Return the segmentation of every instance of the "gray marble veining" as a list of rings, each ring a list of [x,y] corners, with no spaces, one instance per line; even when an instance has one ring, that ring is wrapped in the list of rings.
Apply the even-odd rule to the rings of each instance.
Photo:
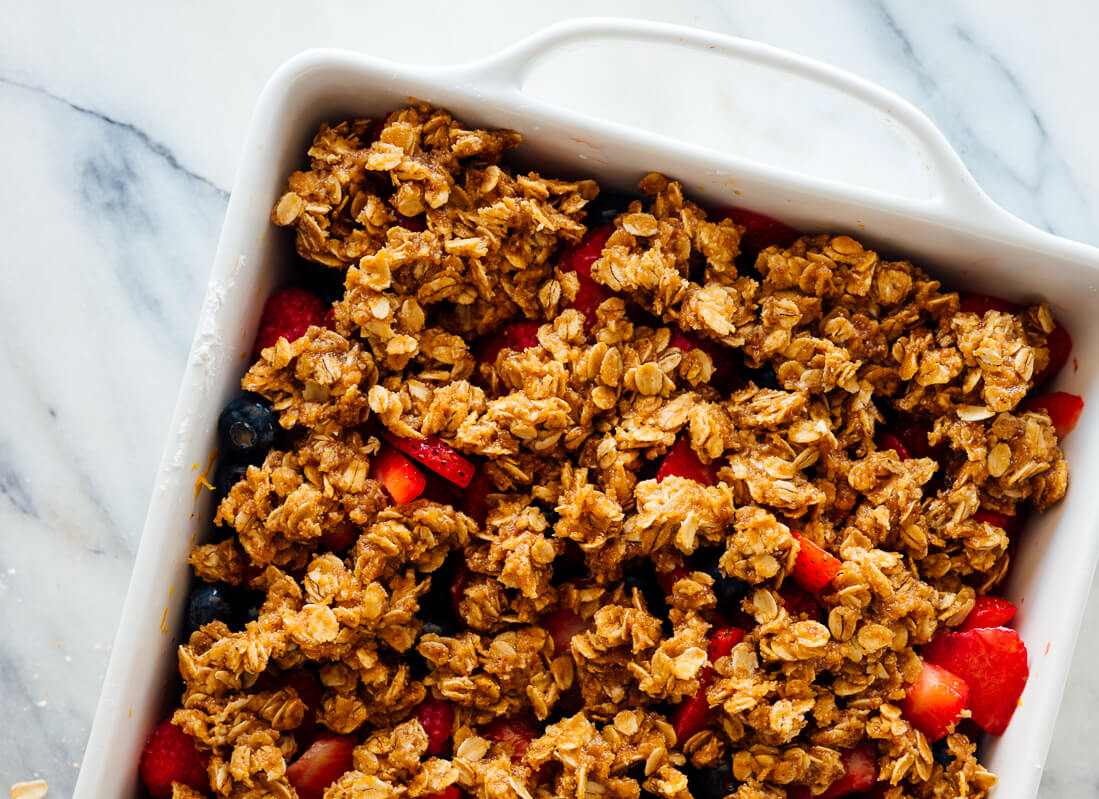
[[[0,216],[5,245],[0,267],[0,613],[0,707],[7,722],[0,734],[0,782],[44,776],[54,797],[69,795],[83,751],[153,479],[211,261],[247,116],[266,76],[285,58],[309,46],[340,46],[407,62],[455,63],[483,56],[552,21],[580,15],[628,14],[683,23],[770,42],[852,70],[905,96],[932,116],[994,199],[1032,224],[1072,238],[1099,244],[1099,151],[1092,145],[1099,109],[1087,100],[1099,61],[1090,40],[1099,12],[1085,0],[1050,0],[1042,4],[967,2],[737,3],[700,0],[621,2],[569,0],[543,6],[474,2],[430,4],[431,27],[408,36],[407,10],[399,4],[218,2],[152,4],[129,0],[92,4],[69,0],[0,4],[6,23],[0,27]],[[1043,784],[1042,797],[1092,797],[1099,789],[1099,762],[1089,752],[1099,733],[1096,719],[1099,597],[1092,596]],[[705,81],[672,85],[655,69],[652,89],[702,107],[713,99]],[[792,139],[823,136],[823,152],[846,152],[836,127],[795,118]],[[797,167],[806,152],[767,140],[761,143]],[[751,99],[751,86],[725,87],[740,100]],[[652,124],[677,125],[656,107]],[[579,75],[572,88],[583,98],[586,84]]]

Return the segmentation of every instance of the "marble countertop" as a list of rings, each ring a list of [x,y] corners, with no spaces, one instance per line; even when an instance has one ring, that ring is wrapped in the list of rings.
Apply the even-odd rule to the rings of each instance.
[[[1006,209],[1055,234],[1099,245],[1099,107],[1093,102],[1099,6],[1087,0],[840,3],[562,0],[538,5],[468,0],[464,3],[294,2],[196,0],[170,5],[136,0],[1,2],[5,24],[0,27],[0,167],[7,188],[0,197],[6,251],[0,262],[0,368],[5,376],[0,402],[0,706],[6,722],[0,734],[0,782],[45,777],[54,796],[70,795],[81,760],[164,438],[222,220],[247,117],[266,78],[286,57],[311,46],[345,47],[400,61],[440,64],[473,61],[551,22],[581,15],[626,15],[681,23],[772,43],[853,71],[908,98],[939,125],[983,187]],[[888,165],[868,167],[849,130],[776,107],[744,107],[735,86],[708,87],[711,78],[653,66],[620,79],[644,82],[663,102],[623,111],[676,134],[698,135],[700,114],[761,115],[754,141],[738,136],[727,141],[793,168],[842,167],[857,181],[892,180]],[[1099,736],[1099,594],[1093,592],[1042,786],[1042,797],[1093,797],[1099,784],[1099,762],[1090,749]],[[574,74],[561,97],[599,105],[617,76]]]

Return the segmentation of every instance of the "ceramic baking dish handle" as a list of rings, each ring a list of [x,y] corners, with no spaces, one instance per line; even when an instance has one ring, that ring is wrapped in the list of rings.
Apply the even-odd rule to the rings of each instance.
[[[479,84],[502,94],[501,101],[530,105],[539,103],[523,93],[523,85],[528,74],[540,59],[551,52],[589,40],[618,40],[648,42],[686,46],[709,54],[718,54],[793,75],[843,93],[863,103],[894,122],[929,170],[936,194],[929,202],[943,213],[953,215],[963,212],[970,218],[988,211],[998,216],[1003,213],[983,192],[945,138],[925,115],[904,99],[864,79],[822,63],[760,43],[691,28],[637,20],[609,18],[577,19],[548,27],[472,67]]]

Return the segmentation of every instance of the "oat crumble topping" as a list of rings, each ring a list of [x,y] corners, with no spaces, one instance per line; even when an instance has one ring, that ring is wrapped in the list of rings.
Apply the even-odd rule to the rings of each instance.
[[[1011,561],[1008,533],[974,514],[1048,508],[1066,493],[1068,469],[1049,415],[1018,406],[1049,358],[1050,311],[1044,304],[1015,313],[962,311],[958,297],[908,261],[889,261],[846,235],[819,234],[739,259],[742,229],[689,201],[678,182],[654,173],[639,182],[642,196],[620,213],[590,276],[608,292],[592,320],[571,305],[583,287],[556,263],[561,250],[580,243],[596,182],[555,180],[508,167],[502,155],[522,141],[516,132],[470,130],[446,112],[417,104],[385,118],[322,125],[309,150],[309,169],[292,174],[271,219],[295,232],[298,255],[344,276],[330,325],[265,349],[241,382],[276,409],[287,442],[249,470],[217,508],[216,523],[232,537],[195,547],[190,560],[197,577],[264,591],[260,616],[239,632],[213,621],[178,648],[185,694],[173,720],[210,752],[210,788],[226,799],[297,796],[285,773],[300,750],[305,698],[264,676],[309,665],[320,673],[322,727],[359,738],[353,766],[324,793],[325,799],[434,798],[452,785],[476,797],[635,799],[642,794],[687,799],[689,768],[730,763],[739,799],[780,799],[800,787],[818,795],[844,774],[841,753],[869,740],[885,797],[983,797],[994,782],[963,731],[947,737],[952,763],[945,768],[897,706],[921,667],[915,648],[965,618],[976,598],[1000,583]],[[488,482],[485,519],[430,497],[395,506],[370,471],[384,429],[404,439],[434,435],[475,461]],[[801,536],[842,560],[842,569],[820,595],[820,619],[793,608],[786,592]],[[902,458],[875,437],[898,413],[924,421],[939,457]],[[464,576],[456,607],[464,629],[453,636],[426,629],[419,611],[457,568]],[[454,706],[453,748],[437,756],[413,711],[428,695]],[[480,360],[474,342],[517,320],[537,323],[536,343]],[[690,556],[717,547],[721,572],[747,585],[736,607],[720,607],[710,574],[692,569]],[[653,470],[679,438],[714,475],[713,485]],[[702,690],[713,721],[678,741],[669,710]],[[539,732],[524,751],[483,734],[494,719],[530,718]],[[732,620],[746,627],[744,639],[710,666],[709,634]],[[563,608],[583,625],[562,652],[544,621]],[[627,578],[645,568],[670,579],[662,608]],[[713,350],[744,364],[734,385],[716,385]],[[672,338],[684,332],[719,348],[684,348]],[[325,542],[349,533],[355,545],[338,555]],[[178,785],[176,799],[201,795]]]

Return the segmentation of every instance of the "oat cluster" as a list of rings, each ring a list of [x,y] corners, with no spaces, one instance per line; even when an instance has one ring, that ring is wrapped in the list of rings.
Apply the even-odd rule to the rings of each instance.
[[[516,132],[470,130],[445,112],[415,105],[386,118],[322,126],[271,218],[294,231],[300,257],[342,271],[345,289],[331,325],[264,350],[241,384],[271,400],[291,443],[249,471],[219,506],[216,520],[232,537],[195,547],[191,560],[197,576],[265,591],[261,615],[240,632],[214,621],[178,649],[185,692],[174,719],[210,753],[211,790],[232,799],[297,796],[286,778],[306,706],[292,687],[272,688],[264,673],[310,665],[323,683],[320,724],[360,738],[353,765],[325,794],[325,799],[437,796],[452,785],[480,799],[689,797],[690,769],[731,763],[738,799],[782,799],[796,785],[820,793],[842,774],[841,753],[867,738],[874,744],[884,797],[982,797],[993,783],[966,734],[950,735],[951,766],[937,764],[926,738],[902,717],[898,704],[920,667],[915,648],[961,620],[1010,566],[1010,543],[1005,530],[974,517],[979,508],[1011,514],[1055,504],[1067,489],[1067,468],[1050,418],[1016,407],[1048,359],[1049,308],[1040,304],[1020,314],[961,312],[958,297],[908,261],[889,261],[848,236],[816,235],[739,260],[741,227],[709,218],[672,179],[648,174],[592,269],[592,279],[613,292],[590,321],[571,307],[578,276],[556,268],[558,255],[585,235],[585,207],[599,192],[595,181],[559,181],[504,165],[501,156],[521,141]],[[475,461],[491,483],[485,522],[428,498],[395,507],[369,470],[382,426],[403,438],[434,434]],[[823,621],[789,610],[784,591],[799,549],[795,531],[843,560],[842,571],[820,597]],[[700,691],[710,631],[731,617],[750,628],[704,687],[713,722],[686,740],[676,740],[669,709]],[[458,609],[465,629],[451,637],[423,631],[423,598],[456,559],[468,574]],[[874,438],[896,413],[926,421],[942,458],[901,458]],[[472,343],[517,319],[541,322],[535,346],[478,363]],[[739,608],[720,608],[709,577],[687,559],[701,547],[720,547],[722,572],[751,586]],[[719,478],[712,487],[678,476],[655,480],[655,465],[681,436]],[[453,704],[452,750],[434,757],[414,709],[428,695]],[[678,330],[716,343],[742,376],[734,385],[714,386],[715,357],[672,345]],[[540,730],[524,754],[481,733],[494,719],[529,717]],[[565,607],[586,625],[560,653],[543,621]],[[645,571],[677,575],[661,608],[626,578]],[[357,543],[342,556],[325,543],[351,531]]]

